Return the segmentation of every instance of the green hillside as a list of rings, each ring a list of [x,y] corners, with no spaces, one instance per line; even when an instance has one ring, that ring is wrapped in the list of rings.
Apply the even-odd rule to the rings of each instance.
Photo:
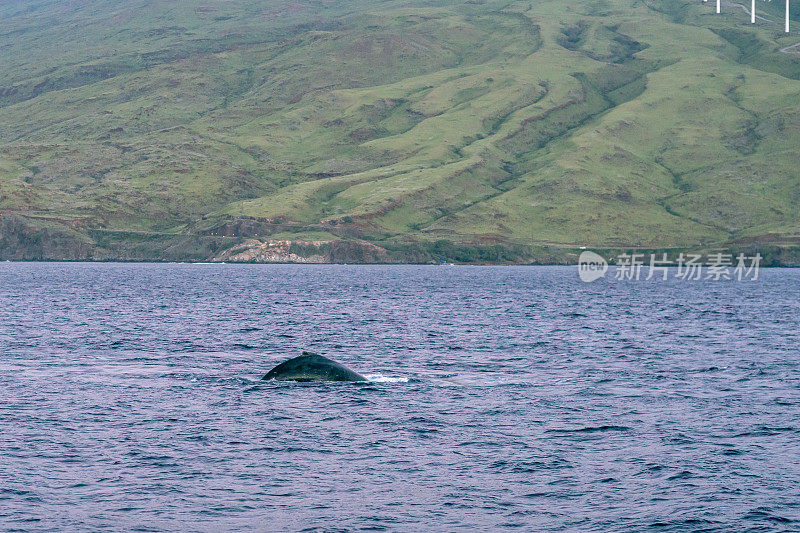
[[[783,34],[781,5],[757,2],[767,20],[751,26],[744,6],[725,1],[722,15],[714,15],[713,2],[667,0],[439,1],[146,1],[31,0],[0,3],[0,254],[1,258],[264,260],[264,256],[242,254],[266,241],[286,240],[298,258],[323,249],[331,260],[561,260],[578,247],[659,249],[731,247],[797,248],[800,241],[800,56],[800,34]]]

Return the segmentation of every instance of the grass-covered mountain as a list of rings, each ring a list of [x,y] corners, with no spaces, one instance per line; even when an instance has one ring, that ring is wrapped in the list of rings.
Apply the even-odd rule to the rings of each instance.
[[[0,3],[0,258],[269,259],[259,242],[285,240],[298,257],[318,252],[336,260],[375,260],[462,257],[492,260],[559,257],[574,248],[693,248],[759,246],[795,247],[800,240],[800,60],[799,34],[783,34],[781,3],[757,2],[766,19],[752,27],[745,6],[725,1],[722,15],[714,15],[713,2],[669,0],[400,1],[108,0],[19,0]]]

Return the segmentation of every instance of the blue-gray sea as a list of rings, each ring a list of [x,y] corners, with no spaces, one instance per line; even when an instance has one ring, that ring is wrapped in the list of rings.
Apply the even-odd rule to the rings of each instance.
[[[575,267],[533,267],[0,263],[0,530],[85,530],[432,531],[518,529],[528,531],[800,531],[800,270],[762,269],[757,281],[580,281]],[[309,349],[337,360],[372,379],[367,383],[288,383],[259,381],[273,365]]]

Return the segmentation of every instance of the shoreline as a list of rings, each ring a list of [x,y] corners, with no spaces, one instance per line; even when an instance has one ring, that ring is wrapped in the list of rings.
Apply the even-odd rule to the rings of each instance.
[[[320,262],[227,262],[156,260],[122,260],[110,259],[106,260],[66,259],[24,259],[18,260],[0,259],[0,264],[31,264],[35,263],[52,264],[62,263],[67,264],[80,264],[95,265],[106,264],[127,265],[131,264],[152,265],[172,265],[213,266],[217,265],[238,266],[269,265],[298,266],[354,266],[358,267],[375,266],[415,266],[438,267],[561,267],[571,268],[579,266],[577,262],[569,263],[435,263],[405,262],[380,263]],[[759,268],[774,269],[800,269],[800,264],[789,264],[773,263],[759,265]],[[667,268],[677,268],[677,264],[668,264]],[[649,263],[643,263],[641,268],[650,268]],[[609,267],[619,266],[612,262]]]

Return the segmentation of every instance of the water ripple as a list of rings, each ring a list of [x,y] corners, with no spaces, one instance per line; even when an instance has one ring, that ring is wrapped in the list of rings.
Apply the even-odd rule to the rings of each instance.
[[[800,296],[800,271],[766,270],[758,283],[581,283],[571,268],[271,265],[1,264],[0,269],[0,372],[0,527],[5,530],[390,530],[520,529],[527,531],[791,531],[800,527]],[[304,349],[326,353],[368,377],[368,383],[280,383],[259,381],[268,368]]]

